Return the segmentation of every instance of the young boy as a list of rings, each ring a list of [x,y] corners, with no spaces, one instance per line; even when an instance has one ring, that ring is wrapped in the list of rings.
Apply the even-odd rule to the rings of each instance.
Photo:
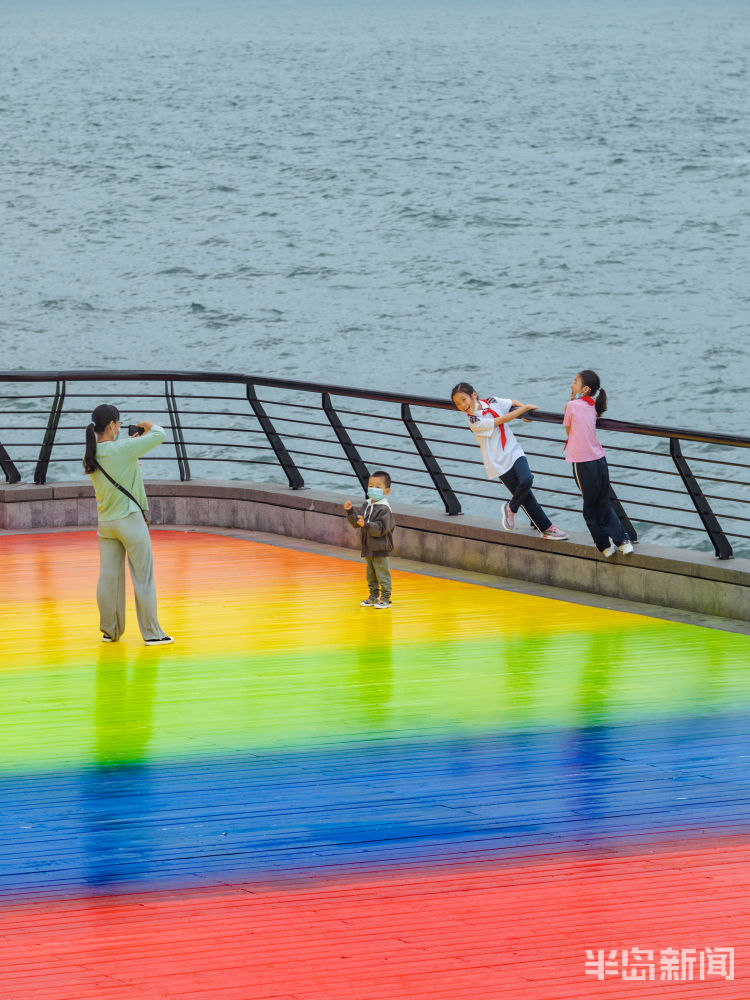
[[[361,554],[366,562],[366,576],[370,595],[361,602],[361,606],[382,609],[390,608],[392,587],[388,555],[393,549],[393,532],[395,524],[393,514],[386,496],[391,492],[391,476],[382,470],[373,473],[368,480],[367,501],[357,509],[348,499],[344,505],[349,523],[361,529]]]

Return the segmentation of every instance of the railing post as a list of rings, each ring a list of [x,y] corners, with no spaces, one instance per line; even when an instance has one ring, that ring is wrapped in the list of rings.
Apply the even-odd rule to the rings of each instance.
[[[65,380],[57,380],[55,394],[50,411],[47,427],[35,469],[34,478],[34,483],[40,485],[45,483],[50,459],[65,398],[66,384]]]
[[[625,511],[613,488],[610,483],[609,490],[609,494],[610,502],[621,523],[623,529],[627,534],[629,538],[632,542],[638,542],[638,537],[637,532]]]
[[[451,488],[446,478],[413,417],[408,403],[401,403],[401,417],[404,424],[430,477],[444,504],[446,514],[451,515],[461,514],[461,505]]]
[[[174,389],[174,381],[166,380],[165,385],[165,395],[170,418],[180,477],[180,481],[190,481],[190,466],[181,426]]]
[[[258,398],[253,383],[246,383],[246,390],[247,398],[272,449],[287,478],[289,487],[295,490],[304,488],[304,480],[264,408]]]
[[[0,442],[0,465],[5,475],[7,483],[14,484],[21,481],[21,476],[6,450]]]
[[[341,421],[332,403],[328,392],[322,392],[322,403],[324,411],[341,445],[352,468],[364,491],[366,492],[370,475],[368,468],[364,463]]]
[[[733,550],[687,462],[682,453],[679,439],[672,437],[670,441],[670,453],[695,508],[712,543],[717,557],[722,560],[733,558]]]

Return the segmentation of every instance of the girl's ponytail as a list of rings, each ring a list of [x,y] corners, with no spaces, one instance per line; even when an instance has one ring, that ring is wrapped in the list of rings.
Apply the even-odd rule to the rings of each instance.
[[[92,422],[87,425],[85,434],[86,446],[83,461],[84,471],[89,475],[96,471],[97,465],[96,459],[97,435],[102,435],[111,422],[117,422],[120,418],[119,410],[112,404],[99,404],[92,413]]]
[[[601,387],[600,379],[597,373],[591,370],[582,370],[579,374],[583,385],[588,387],[590,396],[595,398],[595,409],[598,418],[607,409],[607,396],[605,391]]]
[[[607,408],[607,395],[604,389],[600,388],[595,400],[595,408],[597,416],[601,416]]]

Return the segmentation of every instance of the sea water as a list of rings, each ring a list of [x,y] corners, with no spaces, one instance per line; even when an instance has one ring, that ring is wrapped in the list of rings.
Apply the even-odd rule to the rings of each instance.
[[[0,369],[142,368],[237,371],[442,396],[460,379],[560,412],[577,369],[598,369],[615,418],[746,434],[750,239],[749,87],[750,7],[742,0],[403,0],[320,0],[52,3],[6,0],[0,11],[0,100],[3,278],[0,294]]]
[[[460,377],[559,410],[577,368],[597,368],[610,392],[612,416],[744,431],[747,406],[750,214],[749,84],[750,8],[742,2],[658,0],[388,2],[158,3],[6,2],[0,15],[0,126],[2,130],[3,280],[0,297],[3,368],[174,367],[276,374],[441,395]]]

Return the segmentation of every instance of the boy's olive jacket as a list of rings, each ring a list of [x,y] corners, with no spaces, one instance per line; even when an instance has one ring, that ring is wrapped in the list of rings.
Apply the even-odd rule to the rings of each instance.
[[[347,511],[347,518],[354,527],[358,527],[356,522],[359,516],[364,517],[365,527],[360,529],[361,535],[361,556],[388,554],[393,550],[393,533],[395,526],[394,516],[390,507],[386,500],[382,500],[375,502],[369,500],[359,507],[353,507]]]

